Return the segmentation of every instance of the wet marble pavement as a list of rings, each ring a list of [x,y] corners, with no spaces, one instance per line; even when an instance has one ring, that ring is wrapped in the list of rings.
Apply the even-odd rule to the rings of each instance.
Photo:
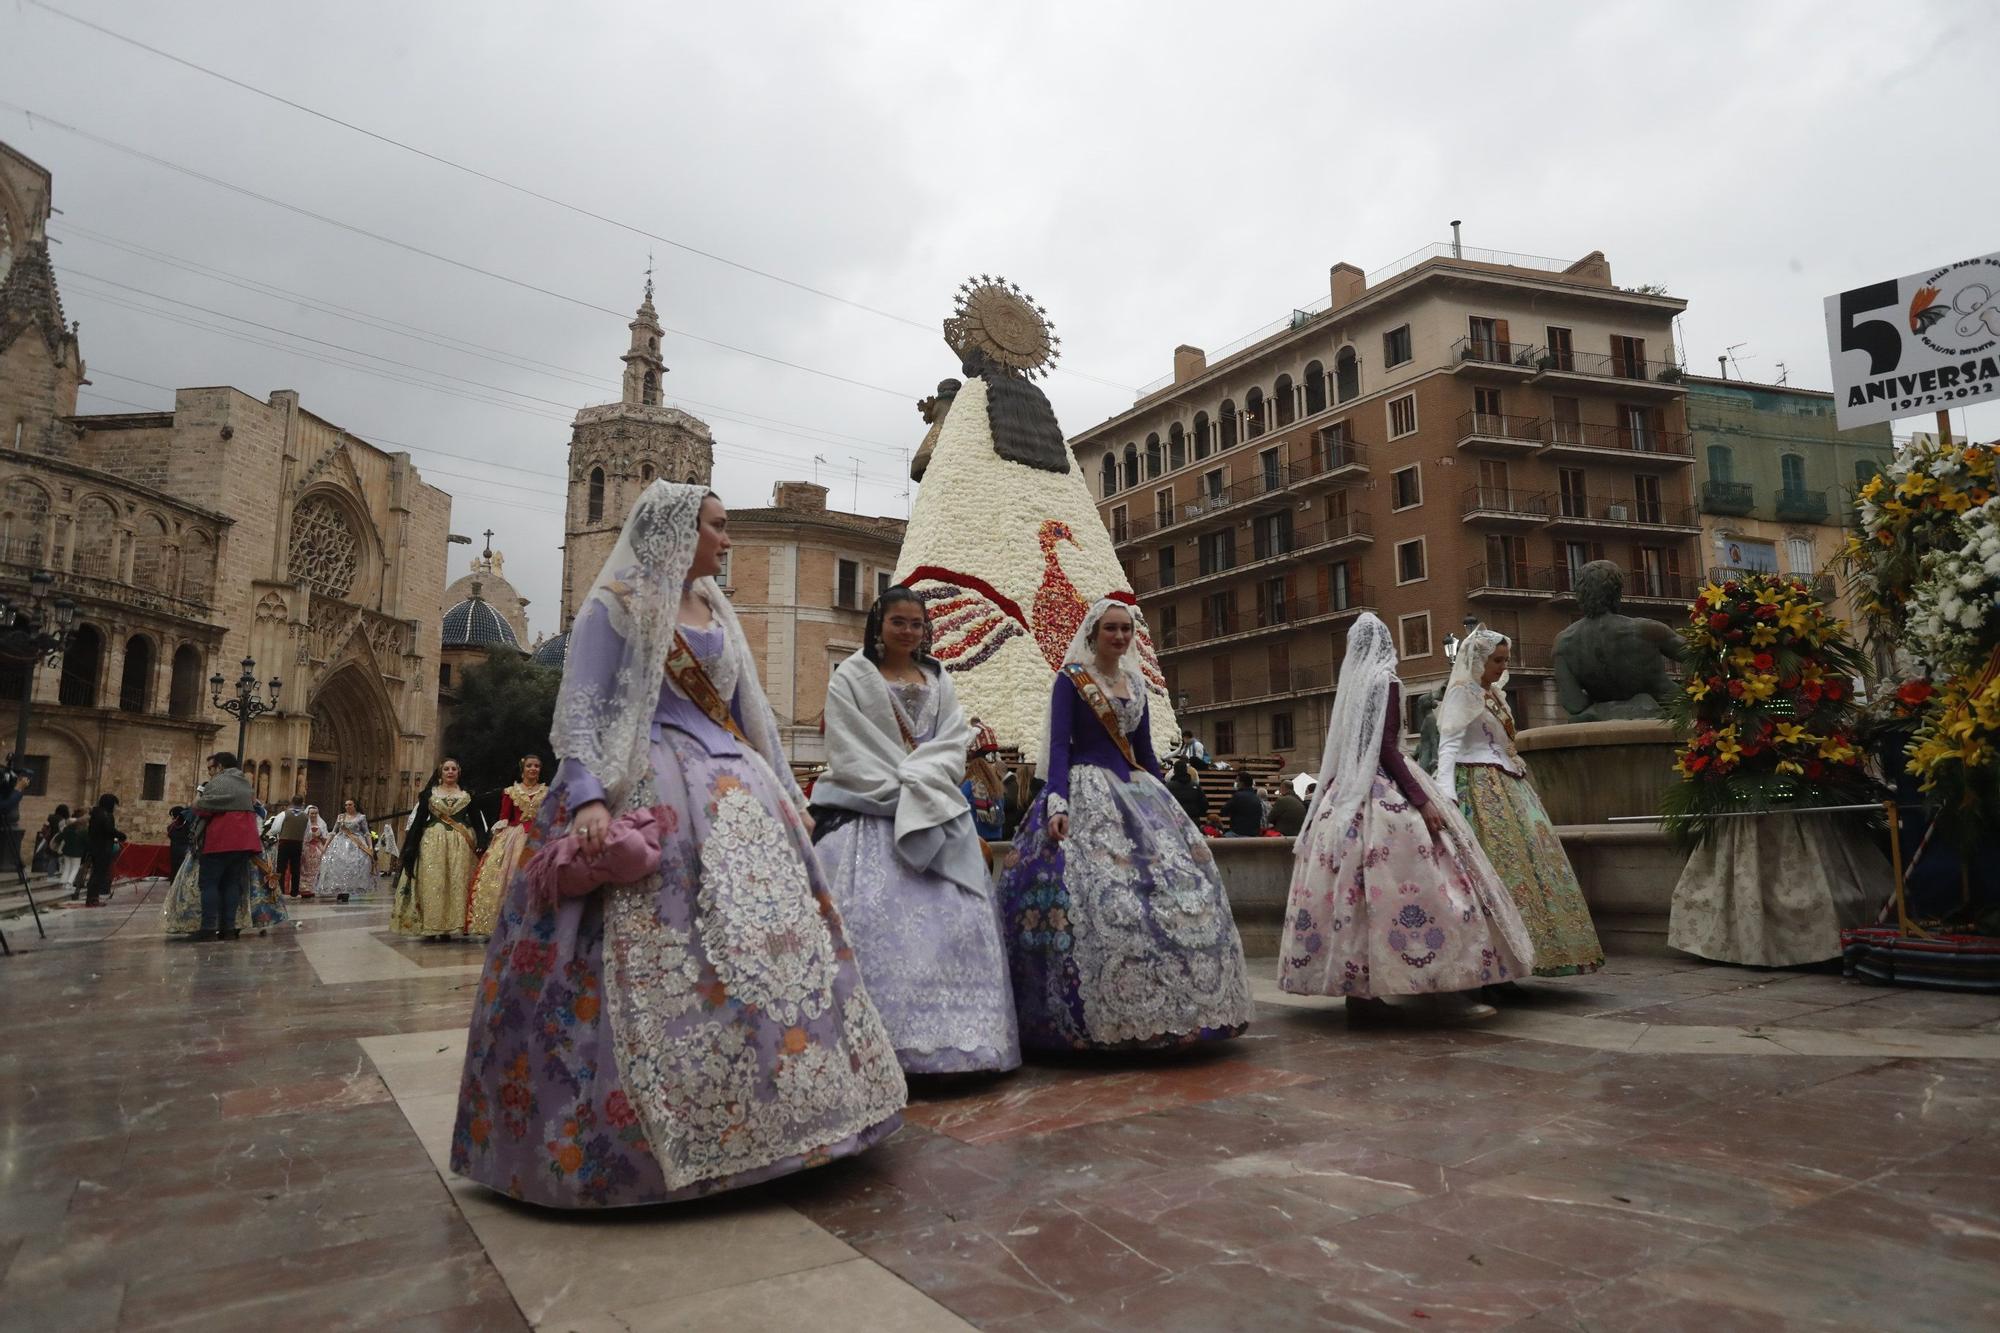
[[[441,1170],[479,946],[406,944],[383,930],[387,906],[306,905],[286,927],[232,944],[171,943],[158,934],[158,888],[124,887],[106,910],[57,912],[46,943],[10,928],[19,955],[0,964],[0,1329],[257,1329],[846,1330],[1597,1329],[1974,1328],[2000,1324],[2000,1000],[1852,984],[1826,972],[1758,972],[1676,958],[1618,957],[1598,976],[1532,984],[1524,1001],[1478,1029],[1348,1029],[1339,1006],[1258,989],[1259,1017],[1244,1039],[1184,1056],[1035,1064],[1006,1080],[921,1085],[904,1131],[863,1157],[717,1200],[609,1217],[556,1216],[510,1204]]]

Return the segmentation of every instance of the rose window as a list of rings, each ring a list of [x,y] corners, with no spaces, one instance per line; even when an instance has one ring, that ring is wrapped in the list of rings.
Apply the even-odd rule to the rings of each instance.
[[[344,599],[356,580],[359,568],[359,542],[345,515],[330,499],[317,496],[302,503],[294,512],[288,567],[290,579],[304,583],[320,595]]]

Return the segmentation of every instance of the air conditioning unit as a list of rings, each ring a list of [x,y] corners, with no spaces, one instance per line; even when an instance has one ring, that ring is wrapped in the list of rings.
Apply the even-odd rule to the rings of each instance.
[[[1630,515],[1629,506],[1622,504],[1612,504],[1607,506],[1606,514],[1609,521],[1629,521]]]

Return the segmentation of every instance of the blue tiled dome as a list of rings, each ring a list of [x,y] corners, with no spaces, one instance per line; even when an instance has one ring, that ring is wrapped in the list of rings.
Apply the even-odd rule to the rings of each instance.
[[[559,670],[564,667],[570,634],[566,631],[546,639],[534,652],[530,659],[535,665],[555,668]]]
[[[444,614],[442,641],[444,647],[510,647],[518,650],[520,646],[513,628],[499,612],[481,598],[474,597],[458,603]]]

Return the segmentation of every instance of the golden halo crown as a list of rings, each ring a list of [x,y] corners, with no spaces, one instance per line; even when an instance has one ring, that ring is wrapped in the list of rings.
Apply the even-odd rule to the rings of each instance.
[[[1001,277],[982,274],[964,281],[957,290],[953,316],[943,322],[945,341],[962,359],[976,351],[1003,372],[1027,378],[1046,377],[1060,354],[1060,340],[1044,308],[1018,286]]]

